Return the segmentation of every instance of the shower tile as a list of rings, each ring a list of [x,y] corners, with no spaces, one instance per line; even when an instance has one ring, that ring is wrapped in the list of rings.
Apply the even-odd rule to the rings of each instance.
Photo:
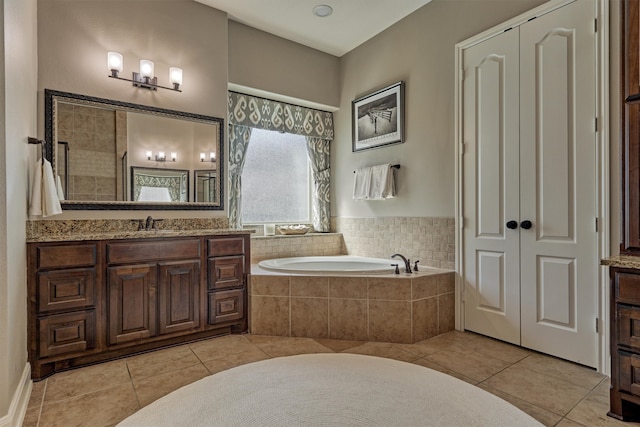
[[[370,300],[392,300],[409,301],[411,298],[411,278],[368,278],[368,296]]]
[[[198,364],[186,368],[163,374],[151,377],[133,381],[137,397],[141,407],[148,405],[159,398],[181,387],[206,377],[210,375],[208,370],[202,364]]]
[[[45,404],[66,399],[88,393],[106,389],[130,381],[129,374],[125,360],[119,360],[86,367],[86,368],[67,371],[58,373],[47,379],[46,389],[44,398]]]
[[[290,311],[289,307],[290,301],[289,297],[281,297],[251,296],[251,333],[259,335],[286,336],[290,336]]]
[[[331,339],[348,340],[361,340],[363,341],[368,339],[368,320],[367,307],[368,305],[366,300],[347,299],[329,299],[329,335]]]
[[[328,298],[328,284],[329,282],[328,277],[293,276],[292,276],[290,279],[291,292],[291,296],[308,297],[315,297]]]
[[[328,320],[329,316],[328,311],[328,299],[324,298],[297,298],[291,297],[291,336],[296,337],[323,338],[329,338],[329,333]]]
[[[436,297],[432,297],[412,302],[412,342],[422,341],[422,340],[438,335],[438,302]]]
[[[39,422],[39,426],[107,426],[115,424],[137,411],[139,406],[132,383],[128,382],[111,388],[71,397],[63,402],[44,402]]]
[[[411,330],[411,302],[405,301],[383,301],[369,300],[369,340],[385,342],[412,343]]]
[[[367,286],[368,288],[367,278],[349,277],[331,277],[329,280],[329,298],[354,298],[367,299]]]
[[[251,277],[251,295],[285,296],[289,296],[289,277],[285,276],[254,275],[253,275]]]
[[[417,300],[432,297],[438,294],[438,290],[439,286],[438,281],[438,276],[430,275],[425,275],[417,277],[411,279],[412,291],[411,300]]]

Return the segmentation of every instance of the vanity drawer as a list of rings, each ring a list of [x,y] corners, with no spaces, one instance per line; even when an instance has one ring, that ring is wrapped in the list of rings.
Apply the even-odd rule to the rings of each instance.
[[[38,319],[39,329],[39,357],[48,357],[68,353],[81,352],[93,349],[96,341],[95,334],[96,319],[94,310],[89,310],[49,316]]]
[[[208,323],[211,325],[224,322],[242,319],[244,316],[244,290],[230,290],[226,291],[209,292]]]
[[[97,260],[97,249],[95,244],[79,244],[75,245],[63,245],[41,246],[37,247],[37,268],[42,269],[63,268],[89,266],[95,265]]]
[[[234,256],[210,258],[208,262],[208,290],[235,287],[240,287],[244,285],[244,256],[240,255],[241,256]]]
[[[616,300],[621,300],[626,302],[640,304],[640,275],[624,273],[616,273],[615,278],[615,296]]]
[[[245,254],[245,238],[236,236],[232,237],[225,237],[210,239],[208,239],[208,256],[211,257],[215,256],[238,255]]]
[[[120,242],[107,244],[107,262],[110,264],[143,262],[157,260],[191,259],[200,257],[201,250],[200,239],[166,239],[164,240],[155,240],[140,242]]]
[[[37,293],[38,297],[38,313],[74,309],[82,309],[86,307],[94,305],[95,297],[95,291],[96,269],[92,268],[86,268],[46,271],[38,273],[38,277],[37,281],[38,285]]]

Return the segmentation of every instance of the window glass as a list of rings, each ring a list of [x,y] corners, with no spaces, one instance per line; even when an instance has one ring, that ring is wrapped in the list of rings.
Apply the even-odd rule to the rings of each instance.
[[[309,179],[310,171],[305,138],[304,136],[253,128],[251,138],[247,151],[242,176],[242,223],[268,222],[291,223],[310,222],[310,183]]]

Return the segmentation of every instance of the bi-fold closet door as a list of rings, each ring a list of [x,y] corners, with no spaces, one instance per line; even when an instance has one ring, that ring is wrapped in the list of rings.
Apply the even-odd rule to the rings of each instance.
[[[464,325],[466,329],[593,367],[597,365],[596,315],[597,311],[596,148],[596,76],[594,16],[594,3],[589,0],[578,0],[466,49],[463,54],[463,241]]]

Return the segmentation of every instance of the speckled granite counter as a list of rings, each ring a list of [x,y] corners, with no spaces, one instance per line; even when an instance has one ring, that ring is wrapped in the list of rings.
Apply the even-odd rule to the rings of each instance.
[[[209,219],[165,219],[158,223],[158,230],[146,231],[137,231],[138,219],[88,220],[49,220],[27,221],[26,228],[26,242],[86,241],[91,240],[126,239],[194,236],[211,235],[242,234],[251,234],[254,230],[244,230],[228,229],[228,218],[213,218]]]
[[[614,256],[601,260],[600,264],[606,266],[621,268],[634,269],[640,270],[640,256],[633,256],[617,255],[619,256]]]

